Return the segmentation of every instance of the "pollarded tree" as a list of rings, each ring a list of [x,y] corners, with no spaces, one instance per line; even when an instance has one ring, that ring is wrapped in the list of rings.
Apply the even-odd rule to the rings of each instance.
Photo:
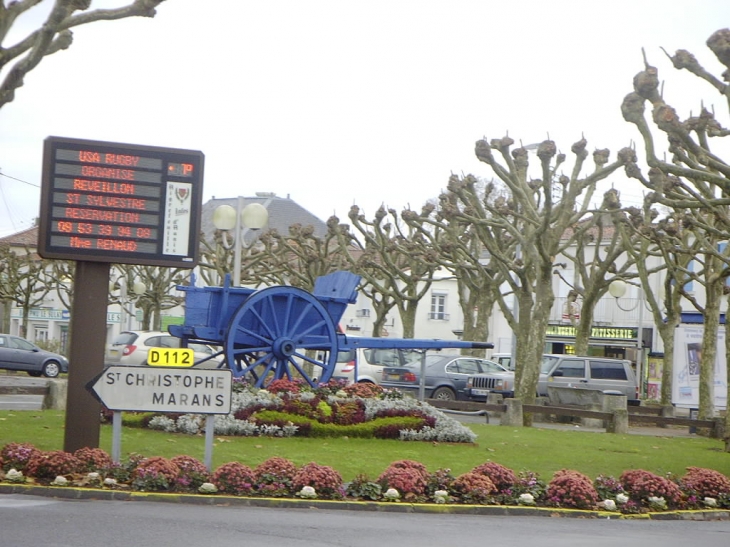
[[[658,70],[645,60],[645,69],[636,75],[633,82],[634,91],[626,96],[622,105],[623,118],[636,126],[642,138],[646,162],[650,168],[646,177],[637,169],[628,171],[629,175],[643,183],[651,192],[648,197],[653,203],[659,203],[676,211],[683,211],[683,221],[703,244],[697,257],[701,259],[706,291],[705,302],[702,309],[705,320],[702,357],[700,368],[700,418],[713,416],[713,381],[717,330],[721,297],[728,274],[727,234],[730,230],[730,165],[717,155],[715,144],[730,133],[717,119],[714,112],[700,105],[700,116],[690,116],[682,120],[676,110],[666,102],[660,92]],[[730,72],[730,28],[714,32],[706,44],[726,69],[720,79],[705,69],[691,53],[680,49],[670,58],[675,68],[688,71],[712,87],[730,108],[730,87],[727,83]],[[654,137],[655,131],[665,139],[670,158],[666,158]],[[726,354],[730,361],[730,326],[726,323]],[[652,126],[645,116],[645,106],[648,101],[652,108]],[[730,451],[730,432],[726,438],[726,450]],[[726,431],[730,426],[730,412],[726,420]],[[730,381],[727,390],[730,395]]]
[[[433,273],[438,267],[433,255],[434,251],[425,246],[422,234],[401,220],[395,210],[380,206],[372,221],[365,219],[356,205],[351,207],[349,214],[355,233],[351,232],[348,226],[342,224],[334,217],[327,222],[330,231],[337,234],[337,239],[344,255],[350,264],[350,270],[362,276],[366,294],[373,300],[375,293],[379,294],[377,311],[381,312],[393,304],[398,310],[403,329],[403,338],[413,338],[415,333],[415,319],[419,302],[428,292],[433,280]],[[375,324],[374,336],[378,336],[382,327]]]
[[[184,300],[183,296],[175,294],[176,285],[183,285],[191,271],[187,269],[134,265],[129,269],[130,273],[126,276],[128,286],[132,285],[131,280],[138,279],[145,287],[145,291],[137,298],[136,306],[142,310],[142,330],[161,330],[162,324],[162,311],[174,308],[182,304]]]
[[[73,40],[72,28],[82,25],[100,21],[118,20],[130,17],[154,17],[156,13],[155,9],[163,0],[135,0],[127,5],[111,9],[102,9],[90,10],[92,0],[56,0],[42,26],[30,33],[12,46],[6,47],[4,43],[16,20],[30,10],[41,4],[44,0],[20,0],[11,2],[0,2],[0,71],[12,64],[0,85],[0,107],[14,100],[16,90],[23,85],[26,74],[35,69],[44,57],[70,47]]]
[[[575,353],[579,355],[588,355],[589,342],[592,329],[595,309],[599,301],[607,292],[612,282],[618,279],[627,280],[637,276],[632,271],[636,260],[625,249],[625,245],[633,245],[633,233],[623,234],[616,229],[608,212],[620,206],[617,192],[613,189],[606,192],[600,211],[595,211],[586,218],[569,229],[564,236],[564,240],[569,240],[574,243],[560,254],[572,263],[575,276],[572,282],[563,278],[560,268],[554,271],[570,286],[575,296],[581,299],[580,313],[572,316],[572,321],[576,328]]]
[[[405,222],[421,232],[423,238],[422,242],[434,251],[430,254],[438,265],[450,272],[456,278],[459,303],[463,318],[463,339],[469,341],[489,341],[489,321],[498,293],[498,288],[502,283],[498,271],[491,264],[491,257],[484,249],[472,225],[454,219],[447,223],[441,216],[435,213],[435,205],[429,203],[424,206],[420,214],[409,210],[402,211],[401,215]],[[484,357],[486,349],[462,349],[462,354]]]
[[[689,268],[689,264],[699,248],[697,242],[692,236],[692,232],[682,225],[681,214],[671,212],[659,220],[659,212],[652,208],[650,201],[645,201],[643,208],[633,207],[612,210],[612,218],[624,241],[636,243],[626,245],[626,250],[634,260],[644,295],[644,300],[652,314],[655,326],[663,342],[664,352],[660,401],[663,407],[671,409],[674,360],[675,328],[679,325],[681,317],[681,298],[686,292],[685,288],[693,275]],[[659,292],[654,290],[649,276],[657,272],[649,268],[647,264],[656,261],[663,265],[664,277]]]
[[[481,140],[476,143],[476,154],[506,186],[508,196],[492,199],[493,186],[488,186],[483,196],[476,189],[477,179],[470,175],[463,178],[452,176],[446,193],[442,194],[439,213],[448,221],[472,223],[481,243],[494,259],[494,264],[511,290],[499,295],[498,304],[516,335],[515,396],[527,403],[534,402],[548,321],[554,300],[553,276],[556,258],[573,243],[564,237],[569,229],[586,217],[596,184],[635,158],[631,149],[622,149],[617,160],[609,164],[609,151],[603,150],[594,151],[594,170],[582,177],[588,154],[584,138],[571,147],[576,159],[568,175],[560,175],[566,156],[558,152],[555,143],[549,140],[542,142],[537,150],[542,175],[540,179],[528,178],[528,150],[523,147],[512,149],[514,142],[510,137],[490,141]],[[531,415],[525,414],[525,425],[531,425]],[[516,310],[512,305],[513,294],[517,304]]]
[[[17,252],[6,245],[0,248],[0,274],[2,278],[0,300],[9,303],[15,303],[22,311],[22,316],[19,336],[26,337],[27,333],[30,310],[42,304],[51,289],[51,282],[48,270],[50,262],[40,258],[34,250],[25,245],[24,251]],[[5,314],[9,314],[10,310],[8,306]]]

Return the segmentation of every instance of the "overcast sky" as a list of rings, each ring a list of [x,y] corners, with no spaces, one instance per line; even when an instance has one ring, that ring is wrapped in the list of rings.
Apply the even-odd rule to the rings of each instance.
[[[528,145],[551,137],[565,153],[584,134],[590,150],[607,147],[614,153],[639,138],[633,127],[622,120],[620,102],[632,89],[632,77],[643,68],[642,46],[665,82],[664,97],[684,116],[699,110],[700,101],[715,106],[721,123],[728,125],[727,107],[716,93],[687,73],[674,70],[662,50],[688,49],[717,76],[723,71],[704,43],[715,30],[730,27],[730,3],[726,0],[495,1],[485,0],[165,0],[154,19],[138,18],[76,27],[72,47],[42,60],[0,115],[0,236],[27,228],[38,214],[43,141],[49,135],[198,150],[205,154],[205,199],[268,192],[291,198],[325,221],[333,213],[345,220],[351,204],[358,204],[370,218],[381,203],[399,210],[407,206],[418,209],[428,199],[437,197],[452,172],[491,177],[489,169],[474,158],[474,141],[509,136]],[[641,198],[641,189],[618,176],[612,179],[625,201]],[[19,20],[8,46],[42,20],[36,15]],[[96,0],[92,7],[113,7],[128,3],[123,0]]]

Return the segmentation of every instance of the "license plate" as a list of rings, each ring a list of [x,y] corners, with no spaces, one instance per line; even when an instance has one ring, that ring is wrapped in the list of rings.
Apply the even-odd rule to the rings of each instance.
[[[395,374],[385,374],[385,380],[388,381],[399,381],[400,379],[399,375]]]
[[[490,392],[490,390],[482,389],[471,389],[471,395],[478,396],[487,396]]]

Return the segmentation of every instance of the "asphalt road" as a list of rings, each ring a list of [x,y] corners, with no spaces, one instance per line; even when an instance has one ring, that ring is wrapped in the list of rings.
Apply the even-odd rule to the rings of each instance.
[[[644,547],[666,547],[694,545],[722,546],[730,544],[730,521],[668,521],[425,514],[340,510],[262,508],[239,506],[207,506],[131,501],[65,500],[13,494],[0,496],[0,547],[77,547],[81,546],[128,547],[132,545],[162,547],[180,547],[209,545],[217,547],[277,547],[332,546],[365,547],[378,546],[417,547],[447,545],[469,546],[508,545],[551,547],[640,545]]]

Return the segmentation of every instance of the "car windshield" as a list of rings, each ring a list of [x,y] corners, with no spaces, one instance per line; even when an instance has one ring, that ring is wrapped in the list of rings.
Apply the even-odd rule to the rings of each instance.
[[[559,358],[554,356],[543,356],[541,367],[541,374],[548,374],[552,369]]]
[[[480,361],[482,372],[491,372],[489,373],[498,372],[506,372],[507,369],[495,362],[483,360],[485,361]]]

